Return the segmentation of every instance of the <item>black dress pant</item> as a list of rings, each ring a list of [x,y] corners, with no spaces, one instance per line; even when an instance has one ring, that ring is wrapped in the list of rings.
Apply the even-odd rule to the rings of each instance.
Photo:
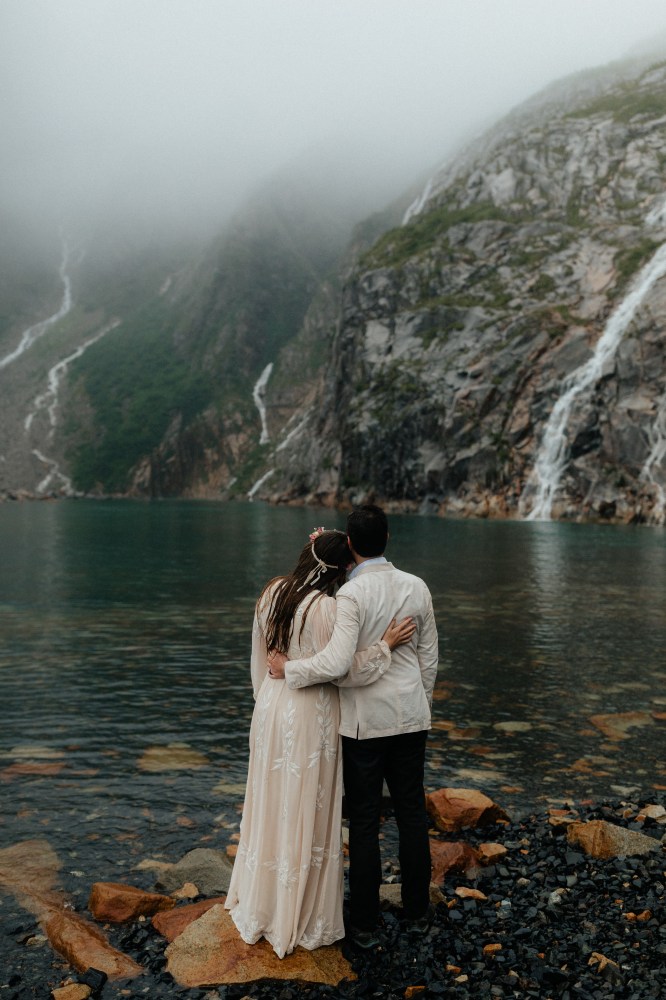
[[[342,737],[344,785],[350,835],[349,842],[350,863],[349,874],[350,922],[359,930],[371,930],[376,926],[379,915],[379,887],[381,883],[381,863],[379,835],[384,778],[389,788],[399,833],[399,858],[401,870],[403,908],[405,917],[415,919],[424,915],[428,908],[431,865],[424,787],[424,767],[427,731],[368,739]]]

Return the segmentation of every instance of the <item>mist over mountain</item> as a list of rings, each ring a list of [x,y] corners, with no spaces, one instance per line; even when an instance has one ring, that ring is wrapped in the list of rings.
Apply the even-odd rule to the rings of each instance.
[[[354,166],[330,178],[329,162],[309,156],[260,186],[212,242],[175,232],[169,240],[140,226],[133,232],[95,222],[68,233],[63,230],[15,259],[7,273],[6,322],[0,337],[0,456],[0,489],[45,492],[141,493],[151,495],[217,495],[234,477],[247,478],[257,444],[254,434],[258,416],[252,390],[259,374],[299,332],[311,303],[335,274],[356,222],[367,212],[368,185],[353,184]],[[300,374],[322,362],[322,343],[304,346],[298,361]],[[399,209],[388,217],[397,222]]]
[[[651,42],[649,54],[563,77],[482,130],[472,116],[440,115],[441,95],[433,91],[428,127],[408,98],[364,133],[342,128],[335,139],[314,133],[298,155],[286,155],[279,166],[254,164],[241,185],[221,169],[218,146],[205,174],[185,165],[188,147],[162,146],[162,169],[144,144],[121,146],[94,177],[89,159],[54,158],[52,187],[38,183],[42,168],[30,172],[23,190],[40,196],[3,199],[0,256],[0,491],[5,494],[248,497],[287,502],[351,503],[370,496],[404,509],[487,516],[554,516],[661,521],[665,504],[661,474],[666,437],[662,400],[661,272],[664,85],[662,66]],[[62,133],[65,147],[82,122],[70,75],[54,89],[71,101],[71,129]],[[101,121],[89,154],[110,149],[120,132]],[[19,188],[21,150],[17,147],[2,167]],[[465,133],[469,139],[455,155],[434,155],[457,145]],[[83,40],[100,24],[84,16]],[[170,169],[183,176],[173,188],[164,183]],[[129,101],[118,66],[112,78]],[[310,98],[325,112],[315,80]],[[17,119],[10,134],[27,139]],[[61,134],[53,122],[45,138]]]
[[[561,80],[491,129],[430,179],[401,222],[361,255],[342,288],[337,329],[317,405],[301,410],[298,435],[289,433],[267,457],[259,495],[273,500],[340,503],[376,499],[403,509],[478,516],[558,517],[663,522],[666,508],[666,299],[666,204],[664,200],[666,63],[635,60]]]

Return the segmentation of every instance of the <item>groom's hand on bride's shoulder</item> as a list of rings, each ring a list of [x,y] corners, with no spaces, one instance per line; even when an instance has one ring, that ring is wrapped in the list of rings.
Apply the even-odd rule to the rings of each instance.
[[[284,679],[284,667],[288,658],[284,654],[279,652],[276,650],[270,650],[267,661],[269,676],[274,679]]]

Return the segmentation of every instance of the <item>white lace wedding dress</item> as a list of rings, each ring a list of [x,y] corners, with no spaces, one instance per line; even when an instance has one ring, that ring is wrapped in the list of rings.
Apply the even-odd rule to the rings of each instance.
[[[285,681],[268,678],[264,630],[271,594],[268,590],[254,619],[251,670],[256,703],[251,726],[248,780],[238,848],[226,904],[243,940],[251,945],[264,936],[280,958],[299,945],[310,950],[332,943],[345,935],[342,916],[343,864],[341,841],[342,768],[338,734],[339,708],[337,687],[325,684],[291,691]],[[335,599],[310,593],[297,609],[288,656],[293,659],[309,657],[327,645],[335,621]],[[346,683],[368,683],[380,676],[391,662],[387,644],[381,642],[357,654]],[[309,608],[302,631],[304,609]]]

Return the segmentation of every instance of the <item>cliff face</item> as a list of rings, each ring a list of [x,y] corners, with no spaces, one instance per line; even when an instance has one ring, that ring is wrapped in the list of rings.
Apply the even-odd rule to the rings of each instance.
[[[481,139],[456,162],[434,177],[401,226],[384,234],[359,260],[343,286],[332,355],[316,405],[300,413],[301,430],[264,461],[273,471],[259,493],[280,500],[315,499],[338,503],[370,497],[415,509],[476,515],[581,517],[632,520],[663,519],[666,436],[666,264],[657,255],[666,238],[664,183],[666,168],[666,63],[648,68],[628,67],[576,78],[546,92]]]
[[[120,253],[116,262],[64,247],[59,282],[32,271],[53,321],[15,357],[17,337],[31,314],[32,283],[0,296],[5,313],[0,338],[0,489],[164,496],[253,497],[285,502],[351,503],[368,497],[403,509],[464,515],[663,521],[666,508],[666,131],[666,69],[663,65],[622,65],[564,80],[514,112],[431,179],[412,204],[395,205],[350,232],[359,209],[340,180],[334,185],[315,173],[285,178],[262,194],[207,251]]]
[[[87,492],[156,496],[224,496],[229,486],[251,484],[261,428],[252,390],[262,371],[298,333],[309,305],[350,236],[351,222],[340,212],[331,211],[314,179],[281,177],[256,196],[212,245],[154,284],[151,292],[124,314],[112,337],[93,347],[73,368],[63,409],[78,433],[69,440],[74,486]],[[87,427],[81,426],[84,413],[91,414]]]

